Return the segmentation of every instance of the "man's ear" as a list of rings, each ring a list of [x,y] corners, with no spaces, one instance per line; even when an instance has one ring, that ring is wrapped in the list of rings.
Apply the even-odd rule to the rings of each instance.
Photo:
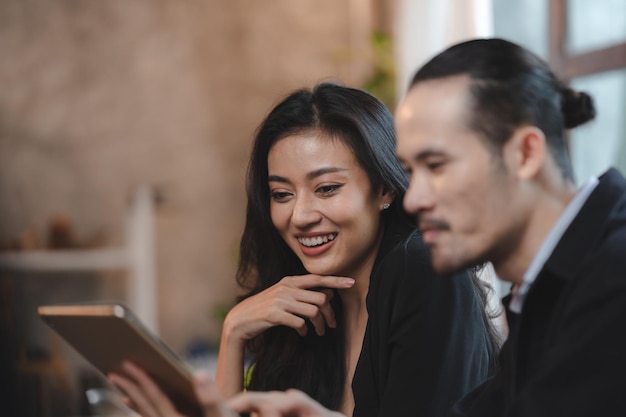
[[[537,127],[528,125],[517,128],[509,140],[504,147],[504,155],[511,173],[512,171],[518,179],[529,179],[538,175],[544,166],[548,151],[546,139],[544,133]]]

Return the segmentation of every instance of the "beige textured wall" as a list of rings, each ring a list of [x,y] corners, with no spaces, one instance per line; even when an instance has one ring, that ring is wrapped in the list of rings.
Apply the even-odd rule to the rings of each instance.
[[[0,240],[7,241],[30,229],[43,241],[47,223],[58,212],[70,217],[80,238],[102,231],[109,246],[122,244],[124,214],[130,193],[139,184],[155,185],[163,197],[156,218],[160,327],[163,338],[179,352],[194,337],[218,338],[219,326],[209,315],[215,306],[230,302],[235,294],[234,271],[245,206],[244,172],[253,131],[274,102],[292,89],[327,79],[359,86],[367,76],[371,0],[1,0],[0,5]]]

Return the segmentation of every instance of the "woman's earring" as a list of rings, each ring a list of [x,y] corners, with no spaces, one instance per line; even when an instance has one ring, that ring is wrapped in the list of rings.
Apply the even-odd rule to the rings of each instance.
[[[383,209],[385,210],[389,208],[390,207],[390,203],[386,202],[383,205]]]

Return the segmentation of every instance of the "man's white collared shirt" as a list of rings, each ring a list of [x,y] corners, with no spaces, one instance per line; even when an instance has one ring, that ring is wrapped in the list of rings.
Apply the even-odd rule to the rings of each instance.
[[[598,178],[592,176],[583,187],[581,187],[567,206],[543,242],[524,275],[522,283],[514,293],[508,308],[515,313],[521,313],[525,298],[529,289],[565,232],[579,212],[599,182]]]

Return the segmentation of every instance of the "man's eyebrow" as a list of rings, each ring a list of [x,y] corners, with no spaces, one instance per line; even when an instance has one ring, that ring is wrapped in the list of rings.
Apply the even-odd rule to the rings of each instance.
[[[419,162],[423,161],[431,157],[440,157],[448,155],[443,151],[441,150],[432,149],[428,149],[418,153],[412,158],[414,161]]]
[[[306,176],[307,180],[311,180],[316,178],[325,174],[332,173],[348,171],[348,168],[334,167],[325,167],[309,172]],[[277,175],[268,175],[268,182],[276,182],[290,184],[291,182],[290,180],[284,177]]]

